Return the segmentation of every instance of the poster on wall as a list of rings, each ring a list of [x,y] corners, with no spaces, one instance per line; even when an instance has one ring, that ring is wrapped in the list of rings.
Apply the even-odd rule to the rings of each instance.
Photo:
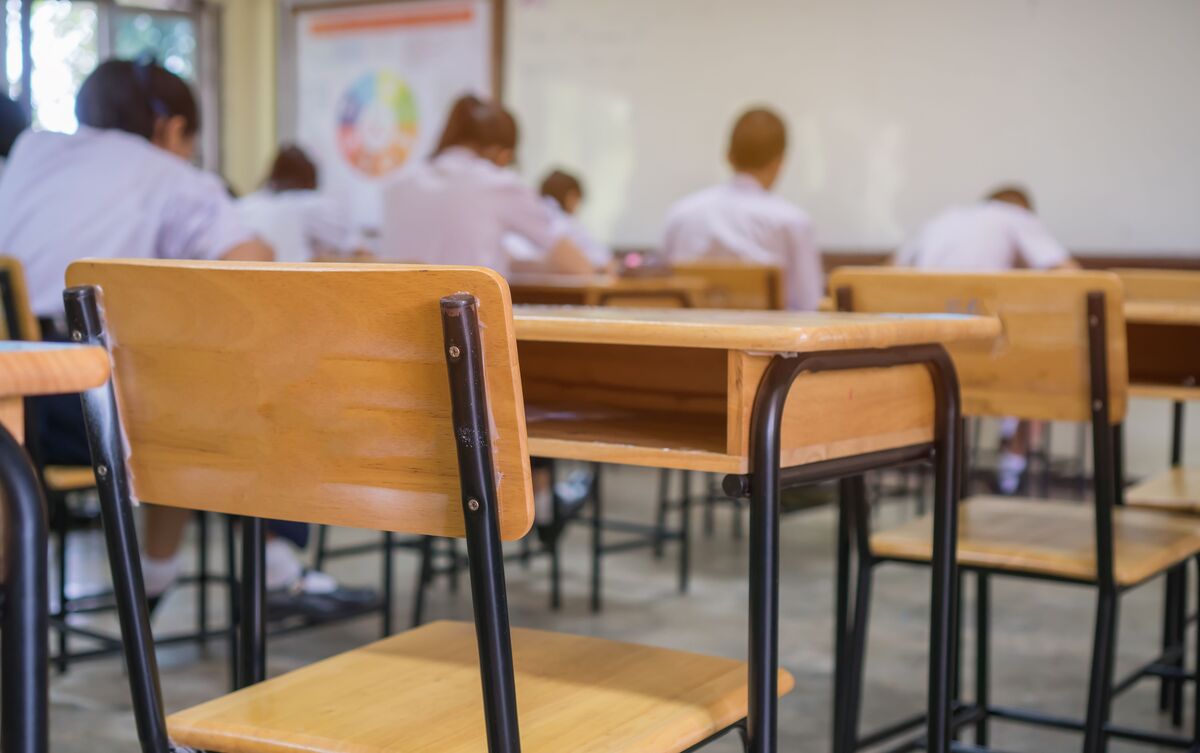
[[[392,2],[297,12],[297,141],[320,167],[322,188],[346,202],[357,225],[369,236],[379,227],[382,218],[381,189],[415,161],[427,157],[435,146],[451,102],[464,93],[489,93],[492,85],[492,17],[490,0],[404,0]]]

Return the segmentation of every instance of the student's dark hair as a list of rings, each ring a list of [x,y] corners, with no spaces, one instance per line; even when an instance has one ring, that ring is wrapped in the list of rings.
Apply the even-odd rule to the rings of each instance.
[[[94,128],[120,130],[152,140],[158,120],[179,116],[184,119],[184,133],[190,136],[199,131],[200,119],[196,99],[187,83],[155,62],[111,59],[99,65],[82,84],[77,96],[75,110],[78,122]]]
[[[25,112],[21,106],[6,96],[0,94],[0,158],[8,156],[17,137],[30,125]]]
[[[782,118],[772,110],[760,107],[748,110],[737,119],[731,132],[728,157],[733,167],[738,170],[755,170],[765,167],[783,155],[787,146],[787,128]]]
[[[540,192],[543,197],[553,198],[561,208],[566,209],[566,197],[572,192],[576,192],[581,199],[583,195],[583,188],[581,183],[575,176],[560,170],[553,170],[542,182]]]
[[[273,163],[267,181],[267,186],[271,191],[280,192],[294,190],[315,190],[318,186],[318,174],[317,167],[302,149],[295,145],[287,144],[281,146]]]
[[[996,187],[986,198],[991,201],[997,201],[1011,204],[1022,207],[1033,212],[1034,207],[1032,200],[1028,192],[1024,187],[1014,184],[1009,184]]]
[[[465,95],[456,100],[449,113],[441,136],[434,152],[434,157],[450,148],[460,146],[477,150],[501,144],[501,109],[493,103],[483,100],[473,95]]]

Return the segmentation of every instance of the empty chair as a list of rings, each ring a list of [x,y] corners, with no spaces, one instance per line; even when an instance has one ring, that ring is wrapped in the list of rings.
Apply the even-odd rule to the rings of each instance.
[[[967,312],[998,316],[1004,333],[987,347],[950,346],[962,383],[964,416],[1013,416],[1026,419],[1088,422],[1092,428],[1095,489],[1090,503],[984,496],[967,498],[961,505],[958,556],[961,567],[975,573],[977,584],[977,658],[975,701],[960,714],[959,725],[975,724],[977,746],[987,746],[989,716],[1083,730],[1085,752],[1103,751],[1113,729],[1109,724],[1120,595],[1200,554],[1200,525],[1191,519],[1120,507],[1118,437],[1127,402],[1126,342],[1120,281],[1112,274],[1021,272],[985,274],[919,273],[903,269],[838,269],[830,286],[854,312]],[[1098,598],[1086,719],[1082,723],[1033,711],[1001,707],[990,703],[989,670],[990,577],[995,574],[1043,579],[1095,587]],[[872,568],[881,561],[928,562],[931,548],[930,520],[924,516],[898,528],[875,533],[860,556],[868,587]],[[858,647],[843,672],[861,673],[863,651]],[[856,730],[843,730],[844,752],[855,748]],[[866,631],[864,614],[856,629]]]
[[[96,466],[105,468],[101,492],[142,750],[167,752],[169,743],[224,753],[420,751],[685,751],[737,727],[747,713],[747,665],[742,661],[509,627],[501,544],[524,536],[534,517],[524,415],[508,288],[496,273],[484,269],[377,265],[275,265],[191,262],[82,262],[71,266],[67,296],[69,325],[86,341],[107,343],[114,363],[114,380],[86,398]],[[436,622],[266,681],[262,630],[262,526],[257,516],[467,539],[475,624]],[[244,553],[239,691],[165,718],[138,573],[130,508],[134,500],[243,515]]]

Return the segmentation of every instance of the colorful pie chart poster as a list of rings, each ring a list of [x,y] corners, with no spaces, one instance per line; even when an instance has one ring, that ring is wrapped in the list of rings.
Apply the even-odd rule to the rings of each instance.
[[[380,224],[382,188],[415,161],[426,158],[435,146],[449,107],[462,93],[490,93],[492,78],[492,4],[475,0],[434,0],[375,3],[297,12],[295,138],[318,163],[322,190],[336,194],[354,210],[357,223],[368,232]]]

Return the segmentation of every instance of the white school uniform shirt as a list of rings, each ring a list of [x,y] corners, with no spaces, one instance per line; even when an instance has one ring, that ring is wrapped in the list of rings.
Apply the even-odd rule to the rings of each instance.
[[[663,244],[663,252],[669,264],[706,260],[740,260],[746,263],[780,267],[784,272],[787,306],[794,310],[816,310],[824,292],[824,275],[811,221],[807,214],[797,206],[770,192],[751,176],[739,173],[732,180],[687,196],[669,210]]]
[[[948,209],[930,221],[896,253],[896,265],[922,268],[973,271],[1001,271],[1015,268],[1021,260],[1028,268],[1045,269],[1057,267],[1070,260],[1070,254],[1049,232],[1037,216],[1025,208],[1004,202],[987,201]]]
[[[542,200],[552,218],[552,232],[558,237],[566,237],[580,249],[594,268],[603,269],[609,266],[614,256],[611,248],[596,240],[575,216],[566,212],[554,198],[543,196]],[[514,233],[504,235],[503,246],[512,260],[536,261],[544,256],[524,237]]]
[[[380,257],[396,261],[489,267],[507,276],[511,261],[504,247],[505,234],[512,233],[523,236],[537,253],[545,256],[562,237],[548,209],[533,190],[522,183],[518,175],[478,156],[468,149],[455,147],[408,169],[384,193],[384,217],[380,241]]]
[[[274,249],[276,260],[282,262],[307,262],[319,255],[348,253],[354,250],[353,233],[347,210],[334,198],[314,190],[292,190],[276,192],[265,188],[237,200],[236,207],[241,221]]]
[[[82,127],[75,135],[28,131],[20,137],[9,157],[0,187],[0,253],[16,257],[24,265],[32,308],[37,316],[61,318],[65,272],[70,263],[81,258],[133,258],[214,259],[255,236],[240,220],[221,181],[138,136],[123,132]]]

